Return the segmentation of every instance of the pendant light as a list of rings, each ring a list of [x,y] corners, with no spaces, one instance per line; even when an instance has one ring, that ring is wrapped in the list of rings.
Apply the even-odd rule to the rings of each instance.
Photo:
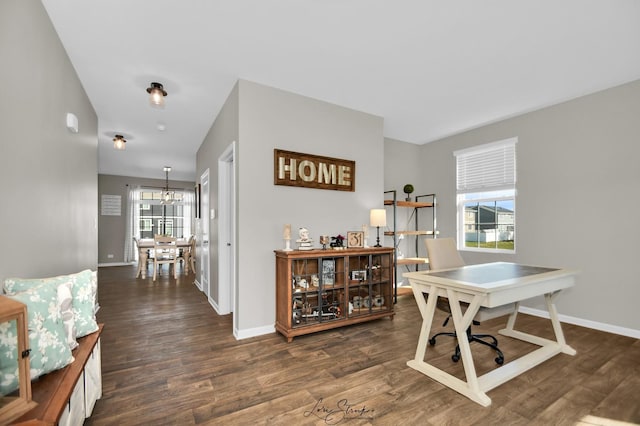
[[[175,199],[175,193],[174,191],[170,191],[169,186],[168,174],[171,170],[171,166],[165,166],[164,169],[166,178],[165,179],[165,187],[163,191],[161,200],[161,204],[174,204],[176,200]]]

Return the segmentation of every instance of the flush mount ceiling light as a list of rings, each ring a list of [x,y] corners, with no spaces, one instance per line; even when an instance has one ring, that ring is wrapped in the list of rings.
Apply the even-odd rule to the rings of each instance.
[[[161,204],[174,204],[176,200],[175,199],[175,193],[174,191],[170,191],[169,186],[168,173],[173,169],[169,166],[165,166],[164,169],[166,178],[165,181],[165,187],[162,194]]]
[[[160,107],[160,108],[164,107],[164,99],[168,94],[164,89],[162,84],[157,82],[152,82],[146,90],[150,96],[149,100],[151,105],[155,107]]]
[[[125,150],[125,145],[127,141],[126,141],[122,135],[118,134],[116,134],[113,140],[114,144],[114,149],[119,150]]]

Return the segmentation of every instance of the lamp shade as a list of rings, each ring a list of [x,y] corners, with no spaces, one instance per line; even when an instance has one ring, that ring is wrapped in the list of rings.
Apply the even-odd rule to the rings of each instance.
[[[375,227],[382,227],[386,226],[386,210],[384,209],[371,209],[370,212],[370,226]]]

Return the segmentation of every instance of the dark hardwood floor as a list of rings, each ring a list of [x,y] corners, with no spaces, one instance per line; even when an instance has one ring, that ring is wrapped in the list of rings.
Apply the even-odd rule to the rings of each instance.
[[[105,323],[102,339],[103,394],[86,425],[181,425],[204,424],[239,425],[476,425],[587,425],[640,423],[640,340],[564,324],[566,339],[578,352],[574,357],[561,354],[489,392],[493,404],[486,409],[406,366],[406,361],[414,357],[421,318],[412,294],[399,297],[394,320],[384,319],[296,338],[290,343],[277,333],[238,341],[232,335],[232,315],[218,316],[193,282],[195,276],[182,274],[176,282],[165,270],[157,281],[135,279],[135,267],[99,268],[99,322]],[[463,365],[451,362],[454,340],[444,337],[431,350],[428,360],[464,379]],[[519,329],[553,337],[548,320],[521,314],[517,324]],[[471,345],[479,374],[495,368],[494,355],[487,347]],[[500,337],[500,344],[508,361],[526,353],[532,348],[529,344]],[[494,333],[504,325],[504,318],[484,322],[480,328]],[[439,313],[434,324],[441,324],[445,314]]]

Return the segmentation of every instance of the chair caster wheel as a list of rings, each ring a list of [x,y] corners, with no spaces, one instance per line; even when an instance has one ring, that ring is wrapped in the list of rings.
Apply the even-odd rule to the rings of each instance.
[[[451,355],[453,356],[451,357],[452,361],[457,363],[460,359],[460,356],[455,355]]]
[[[436,344],[436,340],[435,338],[431,338],[430,340],[429,338],[429,344],[432,346]]]
[[[504,358],[502,357],[497,357],[495,360],[495,361],[498,365],[502,365],[504,362]]]

